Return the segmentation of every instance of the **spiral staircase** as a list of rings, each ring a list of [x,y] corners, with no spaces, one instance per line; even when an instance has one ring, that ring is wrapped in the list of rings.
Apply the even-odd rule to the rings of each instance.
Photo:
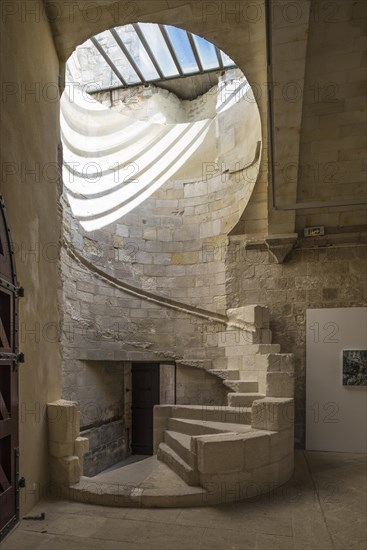
[[[219,345],[225,346],[225,356],[220,359],[222,368],[209,368],[208,372],[222,379],[224,385],[230,390],[227,395],[228,406],[196,406],[168,405],[155,407],[154,438],[157,457],[171,468],[190,486],[201,486],[209,492],[214,500],[220,501],[223,491],[228,492],[228,484],[235,484],[233,499],[244,498],[268,491],[283,483],[291,476],[293,469],[293,413],[294,367],[292,354],[280,354],[280,346],[271,343],[268,309],[260,306],[248,306],[228,311],[227,335]]]
[[[213,376],[219,378],[227,389],[227,404],[223,406],[189,405],[158,405],[154,407],[154,456],[142,462],[123,467],[118,470],[99,474],[93,478],[83,477],[83,454],[88,451],[88,439],[80,437],[79,414],[75,403],[61,400],[48,405],[51,464],[52,478],[65,498],[79,501],[112,506],[141,506],[164,507],[207,505],[246,499],[272,490],[292,477],[294,462],[294,402],[294,368],[293,355],[280,352],[280,346],[271,342],[268,308],[256,305],[228,310],[224,330],[217,339],[218,356],[212,360],[198,361],[195,357],[183,359],[181,363],[205,369]]]

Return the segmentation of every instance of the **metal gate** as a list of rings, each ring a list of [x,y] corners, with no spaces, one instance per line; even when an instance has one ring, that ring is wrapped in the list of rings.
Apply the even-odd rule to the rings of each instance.
[[[18,451],[18,365],[22,358],[18,351],[18,297],[23,295],[23,290],[18,286],[16,276],[13,250],[2,196],[0,194],[0,541],[18,521],[19,517]]]

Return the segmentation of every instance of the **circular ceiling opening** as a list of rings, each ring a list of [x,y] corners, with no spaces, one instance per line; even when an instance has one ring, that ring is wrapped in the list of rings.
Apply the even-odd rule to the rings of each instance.
[[[66,85],[61,104],[61,124],[64,158],[63,176],[65,195],[73,214],[85,230],[92,231],[113,223],[138,206],[146,199],[172,179],[203,179],[203,163],[218,163],[223,172],[239,172],[258,161],[261,138],[260,115],[250,87],[243,73],[227,55],[205,39],[173,26],[144,23],[138,23],[108,30],[93,37],[77,48],[68,61],[66,68]],[[248,184],[243,195],[249,196]]]

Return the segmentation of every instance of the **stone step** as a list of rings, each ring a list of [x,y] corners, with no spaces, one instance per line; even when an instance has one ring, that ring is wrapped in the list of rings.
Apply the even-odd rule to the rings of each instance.
[[[170,418],[168,421],[168,425],[169,431],[174,431],[192,436],[196,436],[210,434],[216,434],[229,432],[240,433],[245,433],[251,430],[251,425],[223,422],[209,422],[194,420],[174,418]],[[194,448],[192,444],[190,448]]]
[[[212,369],[207,372],[209,372],[225,380],[238,380],[239,378],[239,370],[237,369]]]
[[[225,385],[230,388],[235,392],[242,393],[254,393],[258,392],[258,381],[256,380],[235,380],[227,379],[223,381]]]
[[[261,344],[260,346],[259,344],[258,354],[264,354],[275,353],[279,353],[281,348],[280,344]]]
[[[244,344],[239,343],[235,344],[226,346],[226,351],[225,349],[226,357],[229,359],[233,357],[244,356],[254,356],[260,354],[279,353],[280,349],[280,345],[268,343],[252,345],[243,343]]]
[[[216,357],[211,361],[211,365],[209,368],[209,370],[214,369],[222,370],[227,368],[228,359],[224,356],[225,357]]]
[[[234,346],[242,345],[246,346],[266,344],[271,344],[272,336],[270,329],[260,329],[250,330],[240,329],[232,331],[228,331],[222,334],[222,338],[219,339],[218,344],[218,348],[228,348]]]
[[[228,393],[228,402],[230,406],[235,407],[239,406],[240,407],[250,407],[254,401],[259,399],[263,399],[265,396],[264,394],[256,393]]]
[[[157,458],[163,462],[168,466],[178,475],[190,486],[199,486],[199,478],[198,471],[194,469],[188,464],[169,446],[165,443],[161,442],[158,447]]]
[[[212,366],[212,360],[210,359],[204,359],[186,358],[186,357],[182,359],[179,359],[175,361],[177,365],[190,366],[188,367],[199,368],[205,370],[210,370]],[[272,351],[267,352],[272,354]],[[225,357],[222,358],[225,359]]]
[[[195,405],[177,405],[171,407],[171,411],[170,416],[173,418],[178,418],[204,421],[243,424],[251,424],[251,407],[237,407],[235,408],[227,406],[217,406]]]
[[[239,380],[244,381],[249,381],[258,380],[258,375],[257,371],[253,369],[248,369],[250,370],[240,370],[239,373]]]
[[[173,449],[191,468],[195,469],[197,461],[196,456],[191,450],[191,436],[181,433],[167,430],[165,433],[165,443]]]

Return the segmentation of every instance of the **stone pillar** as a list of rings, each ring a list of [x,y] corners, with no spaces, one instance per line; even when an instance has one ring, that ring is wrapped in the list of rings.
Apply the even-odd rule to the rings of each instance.
[[[76,403],[64,400],[60,400],[47,405],[47,412],[49,443],[51,480],[57,483],[72,485],[79,482],[80,477],[83,473],[83,457],[89,446],[89,442],[87,438],[83,438],[79,436],[80,428],[80,414],[76,407]]]

